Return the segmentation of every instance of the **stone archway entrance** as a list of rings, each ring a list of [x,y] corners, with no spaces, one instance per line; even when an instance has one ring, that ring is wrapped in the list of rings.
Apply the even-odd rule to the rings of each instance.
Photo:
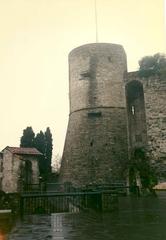
[[[127,107],[128,123],[129,137],[129,141],[130,149],[132,152],[134,148],[142,147],[146,148],[147,142],[147,138],[146,119],[145,109],[144,94],[143,87],[142,83],[136,80],[133,80],[126,85],[126,93]]]
[[[26,186],[28,184],[32,184],[32,165],[31,161],[27,160],[25,162],[24,172],[25,176],[24,179]]]
[[[19,180],[19,185],[18,183],[19,189],[19,191],[25,191],[29,190],[29,186],[30,188],[33,181],[33,177],[32,179],[33,175],[32,164],[30,160],[26,160],[22,159],[22,163],[20,167],[21,172]]]

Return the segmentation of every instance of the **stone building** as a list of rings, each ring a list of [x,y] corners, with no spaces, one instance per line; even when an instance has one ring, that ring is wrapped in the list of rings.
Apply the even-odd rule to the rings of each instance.
[[[127,107],[128,123],[129,145],[129,152],[132,153],[134,149],[143,148],[148,156],[152,165],[154,166],[160,181],[166,180],[166,104],[166,77],[159,78],[158,76],[144,77],[139,77],[139,72],[129,72],[125,80],[126,90]]]
[[[122,46],[114,44],[102,43],[85,44],[73,50],[69,55],[69,82],[70,112],[67,132],[62,159],[60,178],[60,182],[71,182],[75,185],[83,185],[93,183],[109,183],[126,179],[128,175],[128,165],[133,153],[138,149],[143,149],[149,157],[150,161],[156,168],[159,174],[160,179],[166,179],[166,109],[165,105],[166,101],[166,79],[160,79],[155,76],[147,78],[140,78],[138,72],[127,73],[126,56]]]
[[[112,181],[119,181],[125,178],[124,173],[126,162],[128,158],[127,129],[126,104],[125,95],[124,76],[127,71],[126,55],[122,46],[114,44],[102,43],[95,43],[81,46],[73,50],[69,55],[69,82],[70,104],[70,112],[68,128],[67,132],[62,161],[60,176],[61,181],[67,182],[71,182],[75,185],[82,185],[92,183],[108,183]]]
[[[0,154],[1,158],[0,159],[0,185],[1,189],[5,192],[9,192],[11,193],[18,192],[24,189],[25,185],[30,184],[38,184],[39,182],[39,173],[38,160],[42,155],[37,149],[33,148],[29,148],[9,147],[7,146]]]

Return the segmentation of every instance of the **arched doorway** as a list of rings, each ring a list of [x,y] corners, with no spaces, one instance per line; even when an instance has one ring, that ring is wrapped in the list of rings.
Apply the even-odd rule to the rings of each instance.
[[[25,164],[24,173],[25,175],[24,180],[26,185],[28,185],[32,183],[32,165],[31,161],[27,160],[25,160]]]
[[[146,118],[145,109],[144,94],[143,87],[142,83],[136,80],[133,80],[126,85],[126,94],[127,108],[128,122],[129,140],[130,152],[132,152],[134,148],[139,148],[141,147],[146,148],[147,144],[147,137]]]
[[[25,191],[30,190],[33,179],[32,181],[32,165],[31,161],[23,158],[20,160],[22,160],[20,166],[20,175],[18,181],[18,191]]]

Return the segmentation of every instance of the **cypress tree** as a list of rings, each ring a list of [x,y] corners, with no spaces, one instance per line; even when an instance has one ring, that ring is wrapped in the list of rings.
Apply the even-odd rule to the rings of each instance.
[[[45,137],[43,131],[41,131],[38,133],[37,134],[34,140],[34,145],[38,150],[39,151],[45,155]]]
[[[46,162],[47,168],[48,173],[51,173],[51,162],[52,156],[53,142],[52,135],[49,127],[47,127],[45,134],[45,155],[47,163]]]
[[[35,148],[43,154],[43,155],[44,156],[40,157],[39,162],[39,168],[40,174],[43,178],[46,175],[47,171],[46,166],[47,168],[46,164],[45,153],[45,137],[43,132],[41,131],[38,133],[37,134],[34,140],[34,144]]]
[[[20,147],[34,147],[34,141],[35,133],[33,131],[32,127],[27,127],[27,128],[23,130],[23,135],[20,140]]]
[[[39,159],[39,167],[40,175],[45,178],[51,173],[51,161],[52,157],[53,141],[51,132],[49,127],[48,126],[45,132],[41,131],[35,135],[35,134],[33,131],[32,127],[27,127],[27,128],[23,130],[23,136],[21,137],[20,146],[21,147],[34,147],[44,155]]]

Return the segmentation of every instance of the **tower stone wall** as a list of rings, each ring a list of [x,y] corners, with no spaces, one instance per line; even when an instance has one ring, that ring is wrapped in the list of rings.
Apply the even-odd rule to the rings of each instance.
[[[110,183],[111,181],[124,180],[125,176],[124,172],[126,164],[128,151],[127,137],[126,110],[126,106],[124,82],[124,76],[127,72],[126,57],[123,47],[115,44],[99,43],[94,43],[81,46],[73,50],[69,55],[69,83],[70,105],[70,114],[64,149],[60,174],[60,180],[63,182],[71,182],[75,185],[83,185],[93,183]]]
[[[126,86],[134,82],[138,82],[142,85],[144,97],[143,98],[145,108],[143,112],[142,110],[142,115],[135,120],[136,124],[132,127],[132,131],[130,131],[130,134],[135,141],[135,145],[145,147],[146,151],[149,156],[151,162],[154,166],[158,174],[159,179],[164,180],[166,179],[166,77],[164,80],[164,77],[160,78],[157,76],[153,76],[144,78],[139,77],[138,72],[130,72],[127,76]],[[139,139],[136,135],[136,130],[137,126],[143,126],[142,136]],[[134,147],[131,143],[129,147]],[[128,114],[130,119],[130,114]],[[138,133],[141,134],[141,131]],[[137,109],[134,110],[137,111]],[[131,125],[130,128],[131,130]]]

